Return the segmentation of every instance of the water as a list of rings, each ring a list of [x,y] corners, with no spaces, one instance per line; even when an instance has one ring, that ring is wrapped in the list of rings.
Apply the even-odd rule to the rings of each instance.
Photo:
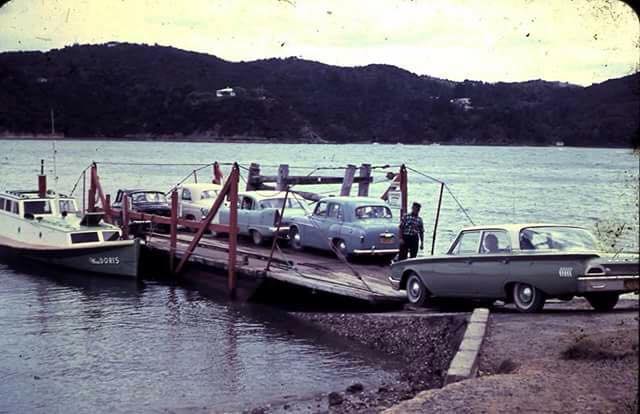
[[[311,334],[289,330],[284,315],[267,309],[212,301],[188,290],[145,280],[143,284],[42,269],[16,269],[0,264],[0,412],[130,412],[170,410],[205,406],[231,410],[289,395],[309,395],[343,388],[354,381],[375,382],[385,378],[384,369],[371,355],[343,344],[323,343]],[[600,218],[636,224],[633,195],[625,172],[638,173],[638,160],[629,150],[611,149],[464,147],[441,146],[218,144],[87,141],[59,141],[56,165],[59,191],[70,192],[81,171],[93,161],[206,164],[215,161],[262,162],[264,174],[275,174],[278,163],[292,164],[291,174],[307,174],[315,167],[363,163],[399,165],[403,163],[447,182],[476,224],[503,222],[552,222],[581,224],[590,227]],[[50,141],[0,141],[0,188],[35,188],[40,158],[48,159],[47,169],[53,169]],[[145,187],[167,190],[197,166],[127,166],[99,164],[99,172],[105,191],[114,194],[119,187]],[[426,228],[432,228],[439,186],[410,171],[409,200],[422,202]],[[456,231],[469,223],[449,194],[444,195],[437,251],[444,251]],[[377,169],[371,195],[381,194],[387,186],[383,171]],[[637,249],[636,235],[627,236],[628,249]],[[211,177],[208,169],[198,173],[201,180]],[[317,191],[337,191],[337,186],[323,187]]]
[[[237,410],[288,396],[302,396],[344,388],[356,381],[376,383],[392,378],[369,353],[338,344],[323,343],[313,336],[288,325],[283,314],[254,306],[218,303],[185,289],[148,282],[141,284],[132,281],[56,273],[40,269],[36,272],[17,271],[0,264],[0,412],[21,413],[45,412],[49,413],[142,412],[196,408],[204,406],[218,410]]]

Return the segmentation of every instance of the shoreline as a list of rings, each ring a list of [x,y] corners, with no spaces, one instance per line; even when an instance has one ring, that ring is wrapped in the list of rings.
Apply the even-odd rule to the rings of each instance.
[[[243,412],[248,413],[323,412],[343,414],[353,413],[378,412],[412,398],[422,391],[441,388],[449,365],[459,345],[467,323],[467,313],[445,314],[430,314],[418,311],[400,311],[386,314],[368,313],[312,313],[292,312],[288,314],[302,323],[329,335],[364,346],[389,358],[383,362],[392,362],[399,367],[393,381],[373,386],[360,382],[356,382],[344,389],[335,389],[328,393],[305,396],[291,396],[285,401],[263,402],[256,406],[247,407]]]
[[[0,141],[86,141],[121,142],[152,142],[175,143],[191,143],[258,144],[279,144],[302,145],[369,145],[392,146],[442,146],[451,147],[455,146],[474,147],[497,147],[520,148],[556,148],[561,149],[565,148],[578,149],[627,149],[631,151],[637,150],[630,146],[578,146],[566,145],[562,146],[550,145],[538,145],[527,143],[516,144],[494,143],[436,143],[427,141],[420,143],[382,142],[364,141],[346,142],[302,140],[292,140],[276,138],[250,137],[223,137],[219,138],[207,137],[194,137],[174,135],[168,136],[151,136],[97,137],[93,136],[73,137],[61,135],[52,136],[45,134],[10,134],[4,135],[0,134]]]

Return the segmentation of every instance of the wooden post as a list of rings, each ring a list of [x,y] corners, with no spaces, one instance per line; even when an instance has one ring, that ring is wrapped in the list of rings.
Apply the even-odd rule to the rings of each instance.
[[[408,190],[407,179],[407,171],[405,165],[403,164],[400,170],[400,180],[401,202],[401,208],[400,212],[402,217],[406,215],[408,211],[408,193],[407,188]]]
[[[278,191],[285,191],[288,187],[287,183],[287,179],[289,175],[289,166],[286,164],[282,164],[279,166],[276,187],[277,192]]]
[[[228,279],[228,285],[229,295],[232,299],[236,297],[236,287],[237,283],[236,276],[237,241],[238,231],[237,213],[238,207],[238,194],[239,168],[237,163],[234,163],[233,172],[229,178],[231,181],[229,188],[229,208],[230,212],[229,235]]]
[[[357,166],[349,164],[345,170],[345,174],[344,178],[340,192],[340,196],[349,196],[351,191],[356,169]]]
[[[236,223],[230,223],[228,227],[230,235],[233,231],[237,236],[237,185],[239,178],[239,168],[236,162],[229,177],[223,185],[206,217],[202,221],[196,233],[190,242],[177,267],[175,273],[180,273],[186,263],[197,246],[205,232],[209,227],[213,219],[218,212],[228,194],[235,199],[236,203],[235,211],[236,219]],[[231,195],[230,188],[232,183],[235,183],[235,195]],[[235,208],[230,208],[231,212],[233,212]],[[233,267],[235,270],[235,261]],[[235,244],[233,249],[235,252]]]
[[[113,223],[113,219],[111,215],[111,207],[110,209],[111,203],[111,198],[110,194],[106,194],[105,196],[105,200],[108,207],[104,207],[105,212],[105,216],[104,218],[107,223]]]
[[[178,212],[178,193],[175,188],[171,193],[171,213],[170,236],[170,260],[169,264],[171,273],[174,271],[174,264],[176,252],[177,242],[177,234]]]
[[[196,183],[197,185],[198,181],[197,174],[197,170],[193,170],[194,183]]]
[[[86,202],[87,198],[86,187],[86,168],[83,172],[83,188],[82,192],[83,196],[82,203],[82,214],[84,215],[86,211]]]
[[[438,203],[434,225],[432,240],[431,255],[433,256],[434,255],[436,239],[437,230],[441,208],[441,205],[444,187],[444,183],[441,183],[440,186],[439,198]]]
[[[362,164],[360,167],[359,176],[363,179],[358,184],[358,196],[365,197],[369,196],[369,187],[370,183],[368,179],[371,175],[371,164]]]
[[[97,167],[95,163],[92,163],[90,171],[90,185],[88,193],[88,198],[87,202],[88,202],[87,210],[90,212],[95,212],[96,182],[97,171]]]
[[[268,261],[264,271],[270,271],[270,265],[273,259],[274,252],[277,244],[278,235],[280,231],[286,207],[289,194],[289,187],[287,186],[286,190],[283,204],[279,214],[276,229],[276,234],[272,241],[272,245]]]
[[[254,178],[256,178],[260,176],[260,168],[259,164],[255,163],[251,163],[249,168],[246,186],[246,191],[253,191],[258,190],[257,186],[254,185]]]
[[[221,185],[223,181],[223,175],[218,162],[214,162],[213,167],[213,179],[212,183],[216,184]]]
[[[129,239],[129,226],[130,222],[129,213],[129,195],[123,192],[122,199],[122,222],[121,226],[123,234],[123,239]]]

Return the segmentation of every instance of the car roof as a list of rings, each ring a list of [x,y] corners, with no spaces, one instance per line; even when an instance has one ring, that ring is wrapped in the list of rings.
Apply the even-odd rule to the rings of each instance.
[[[548,223],[509,223],[505,224],[494,224],[478,226],[465,227],[460,231],[469,231],[491,229],[502,229],[511,232],[519,232],[522,228],[537,227],[573,227],[582,228],[581,226],[575,225],[560,224]]]
[[[255,191],[248,191],[240,192],[239,195],[244,195],[253,197],[258,200],[273,198],[284,198],[286,191],[262,190],[257,190]],[[288,197],[293,199],[293,195],[291,192]]]
[[[148,189],[124,189],[120,190],[122,191],[129,194],[134,193],[143,192],[160,193],[165,194],[164,192],[160,190]]]
[[[186,188],[190,190],[197,190],[201,191],[206,190],[218,190],[222,188],[222,186],[218,184],[210,183],[187,183],[179,186],[178,188]]]
[[[339,196],[335,197],[325,197],[319,200],[320,202],[324,201],[331,202],[337,202],[345,204],[356,205],[360,206],[363,205],[388,205],[385,201],[379,198],[369,197],[343,196]]]

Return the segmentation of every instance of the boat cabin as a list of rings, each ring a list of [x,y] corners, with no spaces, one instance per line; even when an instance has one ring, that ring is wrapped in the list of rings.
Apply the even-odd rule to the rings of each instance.
[[[37,191],[8,191],[0,193],[0,211],[6,213],[13,214],[23,218],[31,219],[44,216],[59,216],[63,217],[69,214],[75,214],[79,213],[76,203],[74,199],[62,194],[56,195],[50,191],[45,198],[40,197]]]

